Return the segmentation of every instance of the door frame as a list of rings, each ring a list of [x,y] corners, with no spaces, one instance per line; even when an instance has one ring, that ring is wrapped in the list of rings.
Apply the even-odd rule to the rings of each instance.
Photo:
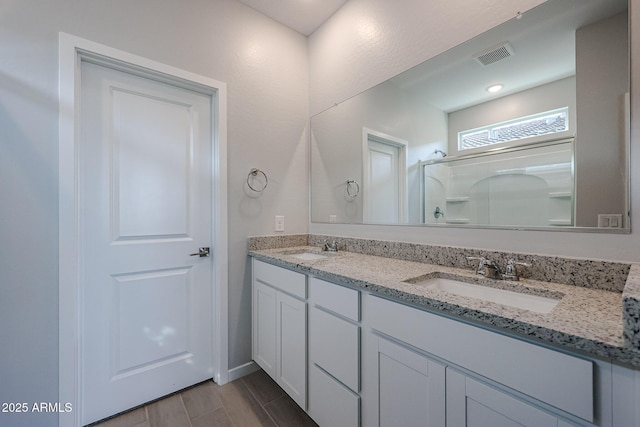
[[[370,197],[369,168],[369,140],[373,140],[377,142],[398,148],[398,190],[399,194],[398,203],[398,218],[400,224],[408,222],[407,195],[407,171],[408,141],[394,136],[365,127],[363,127],[362,138],[363,181],[362,204],[363,222],[368,224],[368,219],[367,204]]]
[[[59,414],[59,424],[80,426],[81,394],[81,360],[82,337],[80,330],[82,323],[80,307],[81,297],[80,276],[81,258],[80,243],[79,162],[78,150],[80,142],[80,82],[82,61],[90,59],[119,67],[124,70],[181,86],[210,96],[212,100],[212,205],[213,221],[212,225],[213,287],[213,378],[216,383],[223,384],[229,381],[228,356],[228,298],[227,173],[226,167],[227,153],[227,89],[225,83],[71,35],[60,32],[59,37],[59,183],[58,201],[59,208],[59,402],[71,403],[73,411]]]

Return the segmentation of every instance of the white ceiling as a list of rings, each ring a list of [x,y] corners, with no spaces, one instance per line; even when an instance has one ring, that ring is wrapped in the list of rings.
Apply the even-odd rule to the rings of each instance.
[[[306,36],[312,33],[349,0],[238,0],[242,3],[266,15],[288,27]]]

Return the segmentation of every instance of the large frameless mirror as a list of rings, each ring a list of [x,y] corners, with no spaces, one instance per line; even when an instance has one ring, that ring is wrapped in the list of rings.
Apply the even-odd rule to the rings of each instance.
[[[485,33],[311,118],[311,220],[316,223],[397,224],[465,227],[493,227],[621,232],[629,231],[629,41],[627,0],[551,0]]]

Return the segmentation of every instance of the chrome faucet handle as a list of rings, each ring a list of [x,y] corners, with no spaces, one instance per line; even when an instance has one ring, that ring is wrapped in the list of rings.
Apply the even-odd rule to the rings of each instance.
[[[502,275],[504,279],[509,280],[515,280],[515,281],[519,280],[519,275],[517,265],[519,265],[527,267],[531,267],[531,264],[522,262],[519,262],[512,259],[508,259],[504,274]]]
[[[483,275],[485,275],[485,266],[490,261],[483,257],[479,257],[467,256],[467,260],[471,261],[474,260],[480,261],[479,262],[476,268],[476,274]]]
[[[334,239],[332,243],[327,242],[329,241],[325,239],[324,242],[323,250],[326,251],[332,252],[336,252],[338,251],[338,247],[336,239],[335,241]]]
[[[486,260],[484,264],[484,276],[488,278],[495,279],[502,279],[503,275],[501,270],[499,266],[494,261]]]

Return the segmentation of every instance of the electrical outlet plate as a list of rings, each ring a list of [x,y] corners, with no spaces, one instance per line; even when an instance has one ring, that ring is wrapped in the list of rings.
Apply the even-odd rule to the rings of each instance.
[[[598,228],[622,228],[622,214],[598,214]]]
[[[330,215],[329,218],[329,223],[336,223],[337,221],[337,215]]]
[[[278,231],[283,232],[285,228],[284,227],[284,216],[275,216],[275,231],[278,232]]]

